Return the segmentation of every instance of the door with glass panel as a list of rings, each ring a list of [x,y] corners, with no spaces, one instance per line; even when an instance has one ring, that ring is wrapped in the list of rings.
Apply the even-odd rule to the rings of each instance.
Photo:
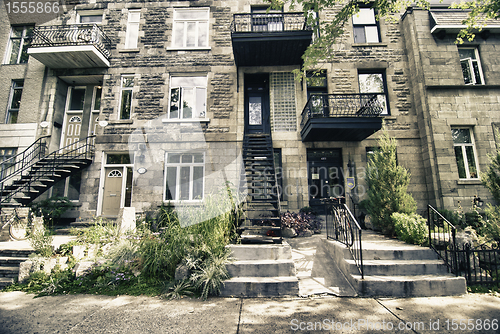
[[[118,215],[120,209],[121,207],[131,207],[133,186],[132,182],[133,178],[133,166],[131,163],[131,159],[129,154],[107,154],[103,171],[104,175],[104,183],[102,197],[102,215],[113,217]]]
[[[86,89],[85,87],[69,87],[68,91],[63,131],[63,137],[61,141],[61,147],[67,147],[68,150],[72,148],[71,144],[79,141],[81,132],[84,108],[84,105]]]
[[[270,133],[270,116],[269,93],[269,74],[245,74],[245,133]]]

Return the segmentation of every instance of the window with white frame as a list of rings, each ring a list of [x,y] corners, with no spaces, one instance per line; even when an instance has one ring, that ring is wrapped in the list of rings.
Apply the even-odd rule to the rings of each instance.
[[[379,43],[380,41],[378,26],[375,15],[375,12],[373,8],[360,8],[358,13],[354,14],[352,18],[353,23],[354,41],[356,43]]]
[[[372,93],[377,94],[377,98],[383,110],[381,114],[384,115],[388,115],[389,113],[387,93],[385,76],[385,72],[367,72],[363,71],[358,74],[359,90],[361,94]]]
[[[17,154],[17,148],[0,148],[0,179],[2,178],[9,173],[10,173],[9,169],[15,164],[15,159],[11,159]]]
[[[17,64],[26,63],[29,57],[27,51],[32,35],[34,26],[12,26],[10,36],[9,43],[7,48],[7,52],[4,63],[7,64]]]
[[[476,154],[474,140],[471,128],[457,128],[451,128],[456,160],[460,179],[477,179],[479,176],[478,172]]]
[[[121,75],[121,84],[120,107],[120,119],[130,119],[131,113],[134,82],[134,75]]]
[[[209,15],[209,8],[203,8],[189,9],[183,8],[181,9],[174,9],[173,38],[172,47],[177,48],[208,48]]]
[[[465,84],[470,85],[479,85],[484,84],[483,74],[480,62],[478,49],[474,47],[459,47],[458,50]]]
[[[207,77],[190,77],[172,76],[170,83],[170,98],[169,119],[187,119],[206,118],[206,103]]]
[[[202,200],[204,191],[204,153],[167,153],[166,156],[165,171],[165,186],[164,201],[189,201]]]
[[[138,8],[135,10],[129,10],[128,17],[126,34],[125,45],[125,49],[132,49],[137,48],[139,33],[140,18],[141,12]]]
[[[8,108],[6,118],[6,124],[14,124],[18,122],[18,117],[21,101],[23,89],[23,80],[13,80],[11,86]]]

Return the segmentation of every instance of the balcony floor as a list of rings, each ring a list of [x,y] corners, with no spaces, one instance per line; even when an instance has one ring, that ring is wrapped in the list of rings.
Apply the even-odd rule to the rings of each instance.
[[[301,131],[301,137],[303,142],[320,141],[362,141],[382,128],[382,117],[330,117],[320,118],[309,118]]]
[[[106,67],[110,66],[109,62],[94,45],[80,45],[78,46],[66,46],[32,47],[28,49],[28,54],[50,68],[85,68]]]

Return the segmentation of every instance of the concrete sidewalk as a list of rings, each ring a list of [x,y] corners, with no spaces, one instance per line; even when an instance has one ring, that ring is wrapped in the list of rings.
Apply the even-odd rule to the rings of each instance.
[[[36,298],[21,292],[0,292],[0,333],[10,334],[33,333],[192,333],[310,333],[331,330],[343,333],[399,332],[418,333],[499,333],[498,324],[500,320],[500,298],[488,295],[473,294],[456,297],[443,297],[400,299],[348,298],[331,297],[315,298],[288,298],[278,299],[256,298],[249,299],[229,298],[211,298],[205,302],[197,299],[163,300],[158,298],[122,296],[114,297],[91,295],[67,295]],[[470,326],[465,330],[460,330],[460,319],[464,319],[461,327]]]

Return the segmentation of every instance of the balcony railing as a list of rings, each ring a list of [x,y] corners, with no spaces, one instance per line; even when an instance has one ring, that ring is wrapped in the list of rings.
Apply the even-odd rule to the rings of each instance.
[[[284,32],[297,31],[312,30],[312,28],[307,25],[306,18],[303,13],[252,13],[250,14],[234,14],[231,26],[231,32],[235,33],[246,32]]]
[[[377,96],[384,96],[383,94],[369,93],[365,94],[315,94],[311,95],[302,113],[301,125],[304,126],[309,119],[314,118],[350,117],[378,117],[382,113],[384,109]]]
[[[111,41],[104,33],[98,25],[94,24],[81,24],[77,25],[44,26],[37,26],[34,30],[30,48],[45,47],[72,46],[93,45],[108,61],[110,56]]]

